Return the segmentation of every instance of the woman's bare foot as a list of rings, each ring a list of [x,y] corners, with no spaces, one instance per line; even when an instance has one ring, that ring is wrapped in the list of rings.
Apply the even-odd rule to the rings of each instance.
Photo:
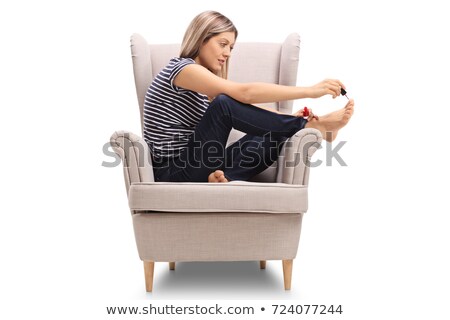
[[[308,122],[305,127],[310,128],[315,128],[319,130],[322,134],[326,141],[331,142],[336,138],[338,131],[348,123],[353,114],[354,108],[354,100],[350,99],[345,107],[341,109],[323,116],[318,119],[313,119]]]
[[[211,173],[208,177],[208,182],[212,182],[219,183],[228,182],[228,181],[225,176],[223,171],[221,170],[216,170],[215,172]]]

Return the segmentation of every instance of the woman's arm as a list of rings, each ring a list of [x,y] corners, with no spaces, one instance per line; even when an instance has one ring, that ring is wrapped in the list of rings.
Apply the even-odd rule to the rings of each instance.
[[[204,94],[210,97],[214,97],[220,94],[225,94],[241,102],[249,104],[264,103],[305,98],[316,98],[328,94],[332,95],[334,98],[340,95],[340,88],[346,88],[339,80],[328,79],[310,87],[285,86],[266,83],[238,83],[218,77],[202,66],[195,64],[187,65],[174,79],[174,84],[179,87]]]

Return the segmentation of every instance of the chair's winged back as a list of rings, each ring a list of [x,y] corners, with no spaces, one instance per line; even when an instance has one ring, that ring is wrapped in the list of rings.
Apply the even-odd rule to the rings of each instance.
[[[229,79],[238,82],[263,82],[280,84],[285,85],[296,85],[299,56],[300,42],[300,36],[294,33],[288,36],[283,43],[241,43],[237,42],[232,53],[229,69]],[[131,38],[131,48],[136,89],[138,98],[141,120],[141,127],[143,131],[143,109],[145,96],[146,92],[154,77],[164,68],[171,58],[179,56],[180,45],[174,44],[148,44],[146,40],[139,34],[133,34]],[[267,106],[286,113],[291,113],[293,101],[284,101],[279,103],[267,104]]]

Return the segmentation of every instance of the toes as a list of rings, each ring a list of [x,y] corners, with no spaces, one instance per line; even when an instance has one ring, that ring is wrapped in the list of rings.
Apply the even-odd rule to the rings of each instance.
[[[216,182],[214,183],[221,182],[228,182],[227,178],[225,176],[223,171],[221,170],[216,170],[210,174],[208,178],[208,182]]]
[[[220,170],[217,170],[216,173],[216,177],[218,178],[218,182],[228,182],[228,181],[225,176],[224,172]]]
[[[211,173],[208,177],[208,182],[216,182],[217,180],[216,175],[215,177],[215,173]]]
[[[220,170],[216,170],[214,173],[214,176],[219,180],[223,175],[224,177],[224,172]]]

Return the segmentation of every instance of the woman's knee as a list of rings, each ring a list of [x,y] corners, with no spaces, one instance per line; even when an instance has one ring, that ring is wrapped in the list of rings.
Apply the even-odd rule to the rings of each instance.
[[[226,106],[235,101],[235,100],[231,98],[231,97],[225,94],[220,94],[216,96],[212,102],[211,105],[216,104],[214,105],[219,105]]]
[[[232,98],[225,94],[218,94],[210,104],[208,108],[208,113],[223,116],[225,115],[228,116],[231,114],[231,105],[232,107],[234,101]]]

